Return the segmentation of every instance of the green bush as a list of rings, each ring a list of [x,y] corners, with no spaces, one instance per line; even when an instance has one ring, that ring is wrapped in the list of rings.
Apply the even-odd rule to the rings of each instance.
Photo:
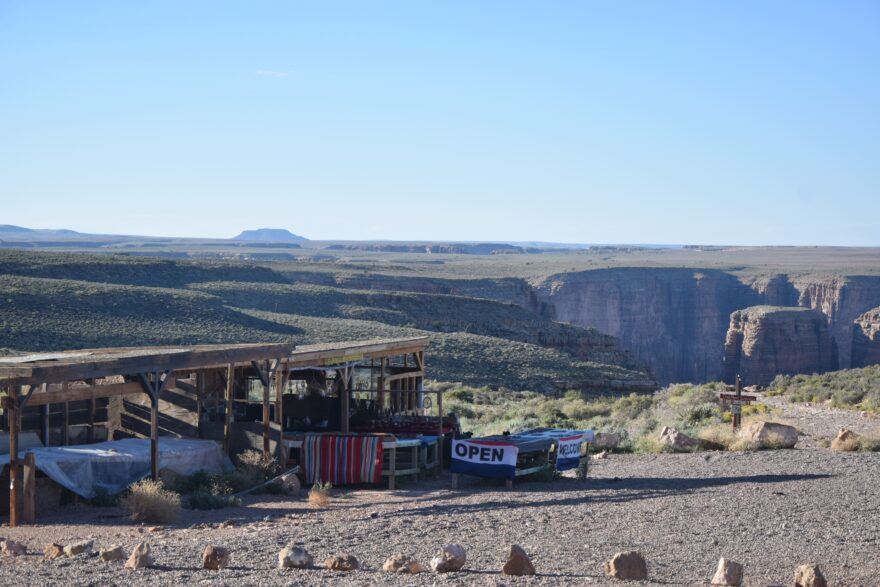
[[[203,490],[199,490],[190,495],[187,502],[190,509],[205,510],[219,509],[241,505],[241,500],[231,495],[219,495]]]

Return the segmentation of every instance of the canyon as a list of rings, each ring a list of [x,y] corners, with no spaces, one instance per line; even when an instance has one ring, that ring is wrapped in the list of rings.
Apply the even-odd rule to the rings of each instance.
[[[710,381],[735,376],[729,365],[725,371],[725,343],[731,335],[731,313],[751,307],[763,305],[813,309],[827,320],[828,342],[836,347],[835,361],[804,358],[794,371],[810,373],[871,363],[878,359],[876,328],[871,335],[855,336],[864,329],[854,327],[855,320],[880,303],[880,276],[869,275],[787,274],[782,273],[741,275],[714,269],[621,267],[559,274],[531,281],[538,310],[550,314],[553,319],[598,330],[616,337],[621,346],[645,364],[660,383]],[[789,344],[799,352],[809,353],[800,347],[802,338],[786,339],[782,330],[758,340],[747,350],[758,353],[751,363],[763,385],[774,368],[768,361],[788,351],[780,347]],[[758,356],[766,357],[767,364],[757,368]],[[873,325],[880,323],[875,313]]]

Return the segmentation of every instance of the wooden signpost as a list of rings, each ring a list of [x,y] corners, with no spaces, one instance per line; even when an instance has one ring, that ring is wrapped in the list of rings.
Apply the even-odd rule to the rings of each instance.
[[[732,394],[728,393],[721,393],[719,396],[722,401],[730,405],[733,416],[733,429],[736,430],[741,427],[741,415],[742,405],[747,405],[758,399],[754,395],[742,395],[742,382],[740,376],[737,374],[736,383],[736,393]]]

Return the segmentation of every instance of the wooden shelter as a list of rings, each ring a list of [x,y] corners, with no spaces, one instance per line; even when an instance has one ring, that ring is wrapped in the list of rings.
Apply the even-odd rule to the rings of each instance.
[[[177,373],[188,372],[200,373],[221,370],[225,370],[228,395],[232,395],[236,367],[255,369],[269,378],[274,375],[282,359],[291,355],[294,344],[269,344],[201,345],[186,347],[111,348],[35,354],[0,358],[0,386],[5,389],[2,405],[9,432],[10,525],[16,526],[21,518],[18,501],[19,485],[19,437],[22,413],[27,406],[44,406],[81,400],[90,401],[94,415],[96,399],[146,394],[149,401],[149,437],[151,441],[151,475],[158,478],[158,457],[160,398]],[[24,474],[25,494],[33,491],[33,467]],[[25,521],[33,521],[33,511],[26,511]],[[227,417],[225,439],[229,439],[230,421]],[[26,510],[32,509],[33,500],[26,497]]]
[[[327,431],[342,434],[352,433],[352,418],[364,414],[351,405],[368,406],[373,419],[358,425],[375,427],[379,417],[423,418],[434,402],[426,401],[424,388],[426,336],[336,343],[295,347],[291,343],[210,345],[164,347],[110,348],[0,357],[0,404],[9,434],[10,525],[33,521],[34,456],[19,458],[23,414],[32,429],[38,429],[43,445],[69,444],[75,421],[87,429],[83,442],[94,442],[102,425],[111,441],[133,436],[150,438],[151,476],[159,477],[158,449],[159,437],[165,434],[222,441],[227,454],[260,444],[263,451],[285,453],[284,430],[298,424],[297,413],[285,414],[285,402],[294,406],[303,389],[320,388],[321,401],[338,408],[328,418]],[[429,432],[443,435],[442,394],[436,393],[437,422]],[[20,485],[24,485],[24,506],[19,505]],[[51,407],[62,406],[62,411],[53,413]],[[25,471],[20,483],[22,460]]]

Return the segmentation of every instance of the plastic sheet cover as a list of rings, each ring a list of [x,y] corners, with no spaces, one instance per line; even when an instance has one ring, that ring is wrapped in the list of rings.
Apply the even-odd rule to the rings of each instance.
[[[150,475],[151,470],[150,440],[133,438],[85,445],[33,448],[19,453],[21,459],[26,451],[34,454],[36,467],[58,484],[87,499],[95,496],[95,489],[99,487],[114,495],[124,490],[132,483]],[[159,470],[169,470],[180,475],[189,475],[201,470],[211,474],[218,474],[232,469],[232,463],[217,441],[159,437]],[[9,455],[0,455],[0,468],[9,464]]]

